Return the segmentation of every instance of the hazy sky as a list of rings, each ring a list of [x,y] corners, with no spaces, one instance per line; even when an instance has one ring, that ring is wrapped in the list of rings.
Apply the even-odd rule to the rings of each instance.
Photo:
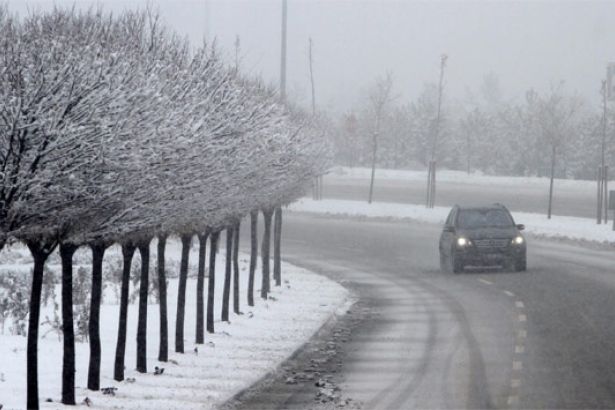
[[[314,48],[317,105],[342,112],[358,104],[368,85],[389,70],[393,74],[396,90],[402,100],[415,98],[425,82],[437,82],[439,60],[442,53],[449,55],[446,77],[446,92],[449,97],[464,100],[468,89],[476,89],[487,72],[497,73],[505,98],[520,98],[529,87],[542,91],[563,80],[569,91],[579,93],[598,105],[600,84],[608,61],[615,61],[615,1],[472,1],[430,1],[288,0],[288,87],[290,95],[306,102],[309,97],[309,84],[307,50],[309,36],[313,38]],[[236,35],[241,39],[242,68],[277,84],[279,76],[281,0],[153,0],[167,24],[197,43],[205,36],[215,37],[231,59]],[[144,6],[147,0],[8,0],[11,10],[26,14],[28,8],[51,8],[54,4],[86,7],[97,3],[112,11]]]

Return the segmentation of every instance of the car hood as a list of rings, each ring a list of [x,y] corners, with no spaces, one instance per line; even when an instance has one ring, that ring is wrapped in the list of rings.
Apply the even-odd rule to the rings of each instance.
[[[514,227],[506,228],[502,228],[488,227],[490,228],[466,229],[458,229],[458,235],[466,237],[470,239],[486,239],[509,238],[513,238],[519,234],[518,230]]]

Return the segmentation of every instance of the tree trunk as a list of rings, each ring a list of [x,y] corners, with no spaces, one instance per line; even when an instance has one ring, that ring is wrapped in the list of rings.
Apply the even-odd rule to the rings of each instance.
[[[273,209],[269,208],[263,210],[264,222],[264,229],[261,254],[262,262],[262,275],[261,298],[266,300],[270,289],[270,259],[271,225]]]
[[[248,289],[247,301],[249,306],[254,306],[254,279],[255,273],[258,257],[258,238],[257,234],[258,226],[258,213],[257,209],[250,212],[251,228],[251,243],[250,264],[249,268]]]
[[[167,292],[166,275],[165,256],[167,235],[158,235],[157,254],[157,265],[158,277],[159,299],[160,321],[160,339],[158,360],[162,362],[168,362],[168,324],[167,301]]]
[[[149,277],[150,239],[148,239],[141,241],[138,245],[139,252],[141,257],[141,271],[140,278],[139,301],[138,319],[137,328],[137,359],[136,368],[139,373],[147,373],[147,361],[146,363],[147,351],[146,345],[147,339],[147,317]]]
[[[62,243],[59,249],[62,265],[62,289],[61,294],[62,316],[63,350],[62,391],[62,398],[61,402],[66,405],[75,405],[75,341],[73,311],[73,289],[72,285],[73,273],[73,256],[78,247],[72,244]]]
[[[219,232],[215,232],[211,234],[210,245],[210,253],[208,279],[208,288],[207,311],[207,320],[206,325],[208,333],[214,333],[214,308],[215,286],[215,265],[216,261],[217,245],[219,237]]]
[[[239,270],[239,261],[238,257],[240,242],[240,221],[238,220],[234,227],[233,232],[234,233],[233,238],[234,239],[233,250],[233,310],[235,314],[240,314],[240,308],[239,297],[240,299],[239,278],[240,273]]]
[[[599,165],[598,169],[597,188],[597,224],[601,224],[602,222],[602,209],[603,203],[602,199],[603,189],[603,181],[604,183],[603,174],[603,167]]]
[[[191,246],[192,235],[181,235],[182,248],[179,277],[178,292],[175,335],[175,352],[180,353],[184,353],[184,327],[185,309],[186,287],[188,270],[190,246]]]
[[[206,244],[209,233],[206,230],[204,233],[198,235],[199,243],[198,268],[197,283],[197,290],[196,303],[197,307],[196,318],[196,344],[204,344],[204,285],[206,254]]]
[[[470,132],[467,132],[466,138],[467,152],[467,162],[466,166],[467,174],[470,175],[471,165],[471,152],[472,154],[471,147]]]
[[[27,341],[27,409],[39,409],[38,388],[38,333],[40,317],[40,308],[44,269],[45,262],[55,247],[56,243],[49,243],[33,241],[28,241],[27,245],[32,255],[34,261],[30,302],[29,311],[29,319]]]
[[[375,131],[373,134],[372,161],[371,174],[370,184],[370,188],[369,192],[368,203],[371,204],[373,199],[373,193],[375,177],[376,162],[377,156],[378,141],[377,140],[377,134]]]
[[[98,243],[90,245],[92,252],[92,290],[90,304],[90,315],[88,327],[88,332],[90,352],[90,356],[88,372],[88,389],[96,391],[100,390],[100,374],[101,352],[100,327],[100,308],[102,300],[102,264],[106,245]]]
[[[125,243],[122,245],[123,263],[122,282],[120,300],[120,308],[116,349],[114,368],[114,380],[123,382],[124,378],[125,357],[126,337],[127,319],[130,276],[131,266],[135,250],[135,246],[131,243]]]
[[[230,288],[231,284],[232,264],[233,242],[233,227],[229,226],[226,230],[226,248],[225,271],[225,278],[223,290],[223,298],[222,305],[221,320],[228,322],[229,320],[229,310]]]
[[[282,223],[282,210],[281,206],[275,207],[274,220],[274,268],[273,275],[275,282],[276,286],[281,286],[281,245]]]
[[[548,211],[547,215],[548,219],[551,219],[552,211],[553,194],[554,176],[555,166],[556,148],[554,144],[552,147],[551,163],[551,167],[549,191],[548,206]]]

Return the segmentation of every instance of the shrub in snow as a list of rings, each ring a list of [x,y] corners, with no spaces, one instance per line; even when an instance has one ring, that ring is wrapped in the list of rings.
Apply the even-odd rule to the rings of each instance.
[[[83,267],[79,267],[76,272],[73,279],[73,305],[89,305],[89,296],[91,291],[92,281],[90,269]]]
[[[116,301],[119,301],[120,297],[121,284],[122,280],[123,261],[120,255],[110,254],[105,259],[105,263],[103,269],[103,281],[113,292]]]
[[[28,275],[25,275],[21,272],[6,272],[0,275],[0,317],[2,333],[4,333],[6,320],[10,319],[10,325],[9,330],[10,334],[24,336],[26,335],[26,327],[29,309],[28,306],[28,296],[30,287]]]

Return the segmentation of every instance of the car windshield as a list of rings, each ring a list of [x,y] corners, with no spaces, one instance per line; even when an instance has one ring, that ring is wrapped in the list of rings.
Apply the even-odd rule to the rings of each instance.
[[[513,223],[512,219],[506,211],[499,209],[473,209],[471,210],[460,210],[457,222],[460,228],[470,228],[493,227],[510,227]]]

